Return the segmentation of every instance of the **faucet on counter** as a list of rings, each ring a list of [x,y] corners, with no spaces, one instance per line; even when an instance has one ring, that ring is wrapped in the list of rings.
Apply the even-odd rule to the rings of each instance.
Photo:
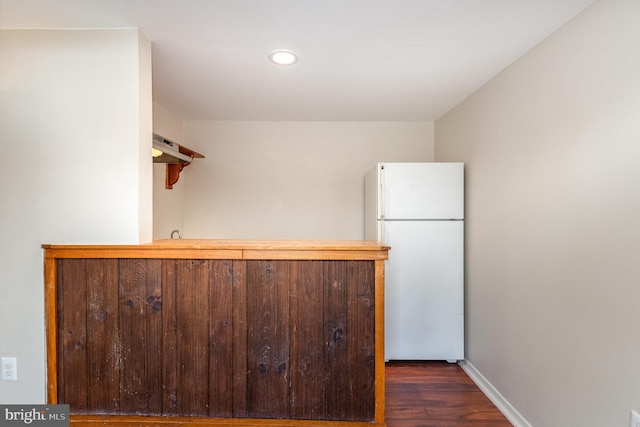
[[[174,239],[174,234],[176,234],[177,232],[178,238],[178,239],[182,239],[182,236],[180,230],[176,230],[178,229],[171,231],[171,239]]]

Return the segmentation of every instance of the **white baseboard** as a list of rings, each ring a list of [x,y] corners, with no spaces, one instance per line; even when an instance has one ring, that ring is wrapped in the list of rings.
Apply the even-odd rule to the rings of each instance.
[[[477,369],[474,365],[467,361],[465,360],[459,362],[459,365],[480,389],[507,419],[510,422],[516,427],[532,427],[530,423],[504,398],[501,394]]]

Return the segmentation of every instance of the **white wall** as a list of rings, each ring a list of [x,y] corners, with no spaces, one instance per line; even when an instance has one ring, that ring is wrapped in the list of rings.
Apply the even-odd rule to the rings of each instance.
[[[137,141],[138,149],[137,167],[138,175],[137,187],[138,205],[138,242],[151,242],[153,238],[153,165],[149,155],[152,147],[153,133],[152,70],[151,42],[142,34],[138,32],[137,70],[138,68],[137,119],[138,137]]]
[[[184,222],[185,185],[183,176],[186,172],[182,173],[179,181],[170,189],[165,189],[166,175],[166,164],[156,163],[153,166],[153,236],[154,240],[170,237],[172,231],[176,229],[182,231]],[[183,144],[183,119],[155,102],[153,108],[153,126],[154,132],[172,141]]]
[[[640,298],[640,48],[640,3],[636,0],[598,1],[436,123],[436,161],[466,161],[466,233],[467,358],[532,426],[627,426],[630,408],[640,409],[640,351],[638,302]]]
[[[433,161],[433,123],[357,122],[204,122],[192,121],[185,123],[185,142],[188,147],[204,154],[206,159],[196,161],[182,173],[187,194],[184,223],[185,237],[269,239],[363,239],[363,176],[379,161]]]
[[[0,242],[0,355],[18,357],[18,382],[0,381],[0,403],[39,403],[45,401],[45,373],[43,263],[41,245],[45,243],[137,243],[151,240],[151,204],[152,178],[149,152],[151,148],[151,75],[150,43],[135,30],[68,31],[42,30],[2,30],[0,34],[0,138],[3,160],[0,170],[0,228],[2,235]]]

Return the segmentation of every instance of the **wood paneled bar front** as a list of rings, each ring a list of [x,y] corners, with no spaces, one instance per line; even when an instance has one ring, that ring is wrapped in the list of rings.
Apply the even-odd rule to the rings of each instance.
[[[390,248],[372,241],[263,241],[175,239],[139,245],[44,245],[45,301],[47,329],[47,403],[70,404],[72,425],[88,426],[318,426],[384,426],[384,264]]]

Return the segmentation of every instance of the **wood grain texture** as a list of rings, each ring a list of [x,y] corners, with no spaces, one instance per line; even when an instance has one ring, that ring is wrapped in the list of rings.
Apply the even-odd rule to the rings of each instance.
[[[323,287],[318,282],[318,278],[323,276],[324,268],[324,262],[301,261],[293,263],[291,274],[291,324],[294,325],[291,340],[291,414],[292,418],[309,419],[321,419],[325,417],[324,402],[324,376],[325,372],[323,347],[324,337],[323,322],[324,318],[323,313],[324,306]]]
[[[178,399],[178,336],[177,301],[178,285],[177,287],[178,267],[178,261],[174,259],[167,259],[162,261],[162,298],[161,302],[162,306],[162,319],[163,329],[162,352],[162,414],[175,415],[179,414]]]
[[[234,334],[233,309],[233,275],[232,260],[216,261],[210,260],[209,279],[209,344],[210,348],[209,373],[209,415],[219,417],[233,417],[233,339]]]
[[[259,418],[289,418],[289,354],[290,344],[288,299],[289,301],[289,261],[249,261],[247,265],[246,279],[247,293],[247,315],[248,383],[247,394],[248,416]]]
[[[71,415],[71,426],[78,427],[200,427],[385,427],[385,424],[374,424],[367,422],[328,420],[302,420],[286,419],[232,418],[217,419],[196,417],[158,417],[98,415]]]
[[[385,288],[384,284],[385,276],[385,260],[376,260],[374,263],[374,273],[375,283],[374,287],[375,301],[374,305],[375,317],[375,373],[375,421],[378,423],[383,423],[385,419],[386,403],[385,404],[386,394],[386,376],[384,375],[385,369],[385,350],[384,345],[385,335],[384,322],[385,324],[384,311],[384,302]]]
[[[324,352],[325,412],[327,419],[340,419],[345,417],[346,407],[350,392],[348,381],[350,365],[347,356],[347,292],[347,273],[345,261],[324,263],[324,305],[323,309],[324,315],[324,339],[325,345]]]
[[[388,427],[452,427],[465,426],[506,427],[512,425],[489,400],[458,365],[444,362],[393,362],[386,365],[386,382],[387,386],[386,403],[386,421]]]
[[[104,410],[108,412],[118,411],[120,406],[119,393],[119,378],[112,374],[118,371],[120,362],[120,344],[118,332],[118,288],[110,285],[118,281],[118,260],[91,259],[86,261],[87,311],[86,319],[87,337],[88,379],[87,377],[88,407],[89,412]]]
[[[178,419],[196,425],[208,419],[218,425],[369,425],[384,426],[383,397],[378,395],[384,388],[384,362],[379,361],[381,336],[378,329],[383,281],[377,270],[384,265],[380,255],[363,259],[333,260],[333,251],[328,259],[272,259],[158,258],[156,254],[147,258],[97,256],[99,252],[111,252],[109,247],[58,250],[47,247],[45,251],[45,280],[47,300],[47,327],[47,350],[56,354],[46,362],[57,369],[48,371],[49,401],[71,404],[72,414],[90,425],[98,425],[102,416],[117,415],[109,424],[126,423],[143,415],[144,424],[171,424]],[[296,248],[299,243],[288,243],[275,249]],[[271,251],[268,244],[262,242],[252,246]],[[75,257],[88,250],[88,259]],[[353,244],[339,245],[339,253]],[[372,246],[365,245],[370,256]],[[376,251],[386,254],[378,245]]]
[[[161,382],[162,376],[162,340],[161,289],[161,261],[152,259],[119,259],[119,308],[120,326],[118,330],[121,346],[120,379],[120,412],[126,414],[161,414],[162,406]]]
[[[86,303],[87,293],[85,281],[86,260],[63,260],[58,267],[60,286],[58,297],[58,307],[73,307],[73,310],[62,310],[59,314],[59,325],[58,341],[59,361],[64,361],[58,365],[58,401],[72,405],[76,413],[87,413],[88,407],[86,380],[88,376],[88,370],[86,352]],[[83,286],[73,286],[80,282]]]
[[[177,396],[178,406],[182,415],[205,416],[209,414],[209,319],[209,263],[205,260],[178,260],[177,264],[179,273],[176,286],[176,312],[178,329],[177,334],[177,369],[178,373]]]
[[[347,294],[348,331],[347,336],[347,358],[349,370],[348,381],[348,392],[347,406],[355,419],[362,420],[368,419],[373,420],[375,414],[372,410],[375,406],[375,291],[374,266],[373,262],[361,262],[347,261],[347,280],[346,284]]]
[[[45,258],[145,258],[168,259],[214,259],[303,260],[307,259],[320,260],[362,260],[387,259],[388,247],[374,241],[334,240],[231,240],[177,239],[164,239],[148,244],[136,245],[41,245],[45,250]]]
[[[248,331],[249,327],[247,321],[247,269],[246,262],[235,260],[232,263],[232,295],[233,307],[232,312],[233,326],[233,392],[233,417],[243,418],[248,416],[248,411],[247,394],[249,369],[248,346]]]
[[[44,259],[45,311],[46,333],[46,347],[47,389],[47,402],[54,404],[58,404],[58,390],[59,386],[58,381],[58,342],[57,338],[58,334],[58,302],[57,297],[58,283],[62,281],[58,279],[58,261],[54,259]]]
[[[508,421],[470,379],[458,365],[441,362],[392,362],[387,365],[386,373],[387,391],[387,427],[459,427],[463,426],[494,427],[507,427],[511,425]],[[319,421],[299,420],[273,420],[265,419],[233,420],[215,420],[215,426],[288,427],[371,427],[372,423],[364,422]],[[74,424],[86,427],[103,426],[136,427],[147,424],[149,419],[145,417],[106,417],[74,416]],[[211,426],[211,420],[180,417],[154,418],[154,425],[175,426],[181,425],[200,426]]]

